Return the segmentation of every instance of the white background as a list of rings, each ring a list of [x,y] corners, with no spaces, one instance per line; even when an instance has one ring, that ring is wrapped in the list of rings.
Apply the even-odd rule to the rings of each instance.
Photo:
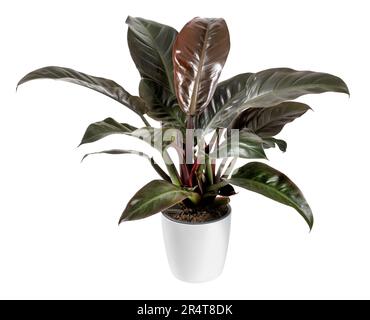
[[[0,16],[0,83],[0,298],[53,298],[174,299],[199,298],[203,299],[370,298],[370,265],[369,158],[368,148],[370,68],[368,1],[218,1],[214,0],[160,1],[12,1],[1,1]],[[140,221],[117,225],[118,219],[127,202],[137,189],[156,177],[146,160],[132,156],[100,155],[79,163],[85,152],[122,147],[144,149],[144,145],[128,137],[112,136],[91,145],[76,148],[88,124],[111,116],[119,121],[140,125],[140,118],[113,100],[85,88],[62,82],[43,80],[26,83],[15,93],[16,82],[27,72],[46,65],[66,66],[94,75],[114,79],[136,95],[139,76],[129,55],[124,21],[127,15],[140,16],[180,28],[194,16],[225,17],[231,36],[231,51],[221,79],[243,72],[280,67],[329,72],[342,77],[350,87],[351,97],[331,93],[301,98],[315,109],[285,128],[279,136],[288,142],[288,151],[268,150],[270,165],[284,172],[301,187],[315,214],[315,226],[310,234],[303,219],[292,209],[244,190],[232,199],[232,230],[228,257],[224,272],[217,280],[202,284],[185,284],[173,278],[167,265],[162,238],[159,215]]]

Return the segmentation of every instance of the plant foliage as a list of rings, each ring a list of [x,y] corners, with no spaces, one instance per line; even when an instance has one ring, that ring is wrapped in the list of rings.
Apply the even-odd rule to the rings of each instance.
[[[131,56],[141,76],[137,96],[129,93],[122,86],[111,80],[93,76],[67,68],[53,66],[41,68],[29,73],[20,80],[18,85],[36,79],[51,79],[62,80],[84,86],[101,93],[119,102],[137,114],[143,122],[143,127],[139,128],[108,118],[89,125],[80,144],[91,143],[112,134],[122,134],[144,140],[161,153],[166,169],[162,168],[153,158],[137,150],[112,149],[93,153],[120,154],[134,154],[147,158],[162,180],[153,180],[138,191],[129,202],[123,212],[119,222],[144,218],[178,204],[188,207],[204,207],[227,203],[229,196],[235,194],[234,185],[257,193],[293,208],[304,218],[311,229],[313,224],[313,214],[301,191],[286,175],[261,162],[250,162],[233,170],[237,158],[254,159],[266,159],[265,149],[276,147],[285,152],[287,146],[286,142],[276,137],[286,125],[312,109],[307,105],[293,100],[303,95],[330,92],[349,93],[347,86],[340,78],[330,74],[310,71],[298,71],[287,68],[275,68],[253,73],[242,73],[219,83],[219,79],[230,49],[229,33],[225,20],[218,18],[194,18],[185,25],[180,32],[169,26],[141,18],[128,17],[126,21],[128,26],[127,39]],[[194,140],[178,139],[180,135],[193,129],[201,130]],[[173,162],[167,150],[172,147],[177,151],[180,159],[178,166]],[[160,121],[162,130],[151,126],[147,117]],[[237,133],[237,140],[232,138],[232,132]]]

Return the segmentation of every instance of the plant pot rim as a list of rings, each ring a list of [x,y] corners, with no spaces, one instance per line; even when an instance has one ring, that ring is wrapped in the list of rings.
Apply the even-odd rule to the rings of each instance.
[[[200,222],[196,222],[180,221],[172,218],[167,215],[166,212],[167,211],[171,210],[173,208],[169,208],[163,211],[162,212],[162,216],[171,221],[180,224],[191,225],[195,226],[199,225],[203,225],[215,223],[225,219],[230,216],[232,209],[231,211],[231,207],[228,203],[227,206],[227,213],[221,217],[217,219],[209,221]]]

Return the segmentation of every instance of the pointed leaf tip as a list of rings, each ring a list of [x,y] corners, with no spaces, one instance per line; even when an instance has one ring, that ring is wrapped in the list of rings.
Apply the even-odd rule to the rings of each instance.
[[[212,18],[201,18],[197,17],[188,22],[179,33],[174,44],[173,51],[174,79],[176,93],[178,101],[183,111],[190,115],[195,115],[199,114],[206,108],[212,97],[217,85],[219,77],[227,58],[229,52],[230,46],[229,32],[226,23],[224,19]]]
[[[228,127],[240,113],[249,108],[264,108],[274,106],[286,101],[295,99],[306,94],[317,94],[327,92],[336,92],[349,94],[348,88],[344,81],[338,77],[330,74],[318,72],[306,71],[298,71],[287,68],[274,68],[255,73],[247,73],[241,74],[220,83],[217,87],[210,103],[206,109],[198,117],[199,126],[203,127],[208,133],[212,128],[223,127]]]
[[[177,103],[174,87],[172,53],[173,44],[177,35],[177,31],[172,27],[149,20],[137,17],[128,16],[126,20],[128,27],[127,36],[127,40],[131,56],[142,78],[139,87],[140,97],[145,100],[148,109],[147,114],[154,119],[166,123],[180,127],[184,127],[184,115]]]
[[[49,66],[47,67],[39,68],[25,75],[18,83],[17,87],[22,84],[29,81],[39,79],[49,79],[60,80],[72,83],[89,88],[111,98],[124,105],[139,115],[145,114],[143,102],[137,97],[135,97],[130,94],[121,86],[112,80],[93,76],[68,68],[56,66]]]
[[[313,226],[314,218],[311,209],[299,188],[286,176],[277,170],[263,163],[255,162],[251,162],[235,170],[230,179],[227,179],[230,183],[265,196],[271,199],[296,209],[306,222],[311,230]]]

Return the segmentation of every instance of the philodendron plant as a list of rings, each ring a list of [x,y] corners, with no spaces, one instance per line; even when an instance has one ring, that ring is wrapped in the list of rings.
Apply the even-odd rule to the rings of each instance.
[[[279,68],[269,69],[255,73],[243,73],[221,82],[219,78],[229,52],[230,44],[228,28],[224,20],[217,18],[195,18],[186,24],[179,33],[172,27],[141,18],[127,17],[128,28],[127,39],[132,58],[141,76],[139,87],[139,96],[133,96],[113,80],[88,75],[68,68],[52,66],[33,71],[20,80],[18,85],[31,80],[43,78],[63,80],[84,86],[99,92],[119,102],[139,116],[145,125],[140,128],[109,118],[89,125],[80,144],[91,143],[112,134],[123,134],[144,140],[159,151],[164,161],[164,169],[151,156],[136,150],[113,149],[95,153],[122,154],[133,154],[146,157],[161,179],[151,181],[136,193],[129,202],[118,221],[138,220],[175,206],[194,214],[198,211],[227,206],[231,195],[235,194],[233,185],[254,191],[297,210],[312,229],[313,216],[310,208],[298,187],[284,174],[262,162],[250,162],[233,170],[237,158],[252,159],[266,159],[264,149],[277,146],[282,151],[286,150],[286,142],[275,137],[285,125],[304,114],[310,107],[303,103],[292,101],[303,95],[330,92],[349,93],[346,84],[340,78],[326,73]],[[170,147],[175,150],[180,165],[175,164],[169,152]],[[161,122],[161,128],[152,127],[147,117]]]

